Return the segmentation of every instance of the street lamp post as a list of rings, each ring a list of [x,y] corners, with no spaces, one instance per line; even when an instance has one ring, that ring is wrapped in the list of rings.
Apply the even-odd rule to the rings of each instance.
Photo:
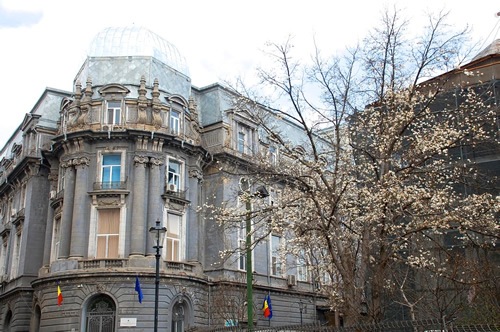
[[[300,319],[300,325],[303,325],[303,311],[305,308],[306,304],[300,300],[299,303]]]
[[[247,309],[248,331],[253,332],[253,282],[252,259],[252,236],[251,232],[252,228],[251,222],[252,218],[251,213],[252,208],[251,203],[251,198],[253,197],[264,198],[269,196],[267,189],[263,186],[258,187],[255,193],[250,193],[250,184],[247,179],[240,179],[240,189],[247,195],[246,200],[246,240],[245,244],[246,258],[246,262],[245,266],[246,270],[247,294]]]
[[[248,327],[248,331],[253,332],[253,276],[252,265],[251,234],[251,206],[250,197],[248,197],[246,201],[246,243],[245,247],[246,251],[246,271],[247,293],[247,313]]]
[[[154,332],[158,332],[158,315],[159,293],[159,288],[160,278],[159,274],[160,260],[161,255],[160,250],[162,246],[165,234],[167,230],[166,227],[161,227],[158,219],[155,226],[149,228],[149,232],[155,244],[153,247],[156,251],[155,257],[156,259],[156,264],[155,287],[155,301],[154,324]]]

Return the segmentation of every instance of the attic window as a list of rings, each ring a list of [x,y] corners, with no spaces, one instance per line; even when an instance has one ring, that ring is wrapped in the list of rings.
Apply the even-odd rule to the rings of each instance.
[[[121,103],[116,101],[111,101],[107,103],[106,118],[106,124],[111,124],[115,125],[117,124],[121,124],[121,119],[122,115],[121,108]]]

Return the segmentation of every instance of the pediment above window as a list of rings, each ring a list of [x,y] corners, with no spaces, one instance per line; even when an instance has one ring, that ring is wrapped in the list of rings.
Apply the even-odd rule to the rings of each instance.
[[[181,96],[179,95],[173,95],[171,96],[166,98],[166,100],[170,103],[178,105],[182,107],[188,107],[188,101]]]
[[[249,111],[244,109],[240,110],[238,110],[230,109],[226,111],[227,115],[230,116],[233,120],[246,125],[247,126],[253,128],[257,128],[258,124],[254,119],[254,118],[250,113]]]
[[[114,95],[112,94],[125,96],[130,93],[130,90],[125,87],[125,86],[118,84],[110,84],[103,87],[98,90],[99,94],[103,96],[103,97],[107,95]]]

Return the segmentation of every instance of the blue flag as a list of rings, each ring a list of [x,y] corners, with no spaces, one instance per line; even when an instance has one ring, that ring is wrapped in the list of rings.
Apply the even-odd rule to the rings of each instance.
[[[138,294],[138,299],[139,303],[142,303],[143,295],[140,284],[138,276],[136,276],[135,286],[135,290]]]

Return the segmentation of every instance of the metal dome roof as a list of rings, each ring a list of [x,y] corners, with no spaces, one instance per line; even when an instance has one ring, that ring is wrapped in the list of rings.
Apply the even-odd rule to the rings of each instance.
[[[151,56],[185,75],[189,77],[189,71],[185,59],[179,52],[175,46],[156,34],[145,28],[141,27],[132,26],[130,27],[109,27],[103,30],[96,35],[90,45],[88,55],[90,57],[123,56]]]

